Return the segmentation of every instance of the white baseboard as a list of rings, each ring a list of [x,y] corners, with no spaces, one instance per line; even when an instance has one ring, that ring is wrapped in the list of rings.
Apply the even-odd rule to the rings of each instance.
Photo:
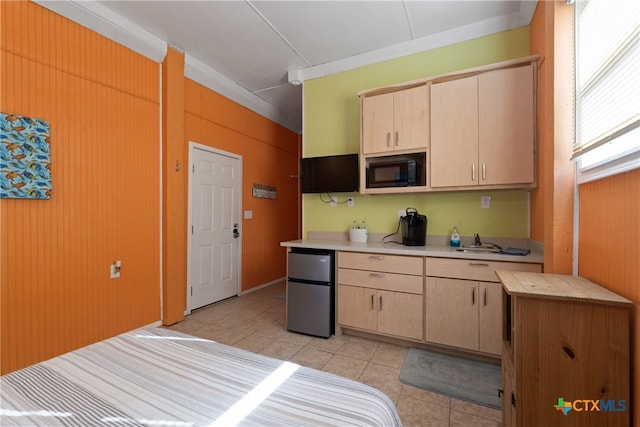
[[[245,295],[276,284],[286,280],[286,279],[287,278],[283,277],[267,283],[254,287],[245,291],[243,291],[238,295],[240,296]]]

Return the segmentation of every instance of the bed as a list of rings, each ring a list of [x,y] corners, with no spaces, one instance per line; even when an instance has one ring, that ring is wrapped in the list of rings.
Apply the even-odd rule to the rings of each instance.
[[[300,426],[323,425],[400,426],[401,422],[394,405],[382,392],[359,382],[163,328],[146,328],[129,332],[8,374],[0,377],[0,425],[4,426],[175,426],[180,427],[245,425],[250,426]]]

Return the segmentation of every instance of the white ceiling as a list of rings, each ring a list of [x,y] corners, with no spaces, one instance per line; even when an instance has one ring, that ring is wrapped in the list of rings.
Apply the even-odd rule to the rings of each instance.
[[[431,1],[398,0],[390,1],[314,1],[300,0],[278,1],[248,0],[220,1],[84,1],[36,0],[42,5],[125,45],[157,61],[164,59],[167,44],[185,53],[185,75],[298,133],[302,131],[302,86],[289,83],[295,80],[299,82],[398,57],[530,24],[538,0],[494,1]]]

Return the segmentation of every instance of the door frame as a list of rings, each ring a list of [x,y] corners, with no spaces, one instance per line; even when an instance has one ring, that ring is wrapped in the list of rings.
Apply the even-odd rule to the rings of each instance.
[[[238,154],[222,150],[198,143],[193,141],[189,141],[188,146],[188,169],[193,168],[194,154],[195,150],[200,150],[208,152],[212,154],[228,157],[239,161],[239,173],[240,175],[238,204],[238,226],[240,234],[238,238],[237,256],[238,284],[236,295],[240,295],[242,282],[242,251],[243,229],[242,193],[243,173],[243,157]],[[192,277],[191,276],[192,253],[191,252],[192,234],[190,230],[192,223],[193,214],[192,209],[193,173],[188,173],[188,184],[187,205],[188,211],[186,232],[187,236],[187,272],[185,310],[184,314],[187,315],[191,313],[189,309],[191,296],[189,291]]]

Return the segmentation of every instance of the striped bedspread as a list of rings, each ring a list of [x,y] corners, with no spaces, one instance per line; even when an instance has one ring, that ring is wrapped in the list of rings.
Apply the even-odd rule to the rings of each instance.
[[[323,425],[398,426],[401,422],[393,404],[383,393],[359,382],[162,328],[153,328],[132,331],[0,377],[0,426],[173,426],[180,427],[245,425],[250,426],[300,426]]]

